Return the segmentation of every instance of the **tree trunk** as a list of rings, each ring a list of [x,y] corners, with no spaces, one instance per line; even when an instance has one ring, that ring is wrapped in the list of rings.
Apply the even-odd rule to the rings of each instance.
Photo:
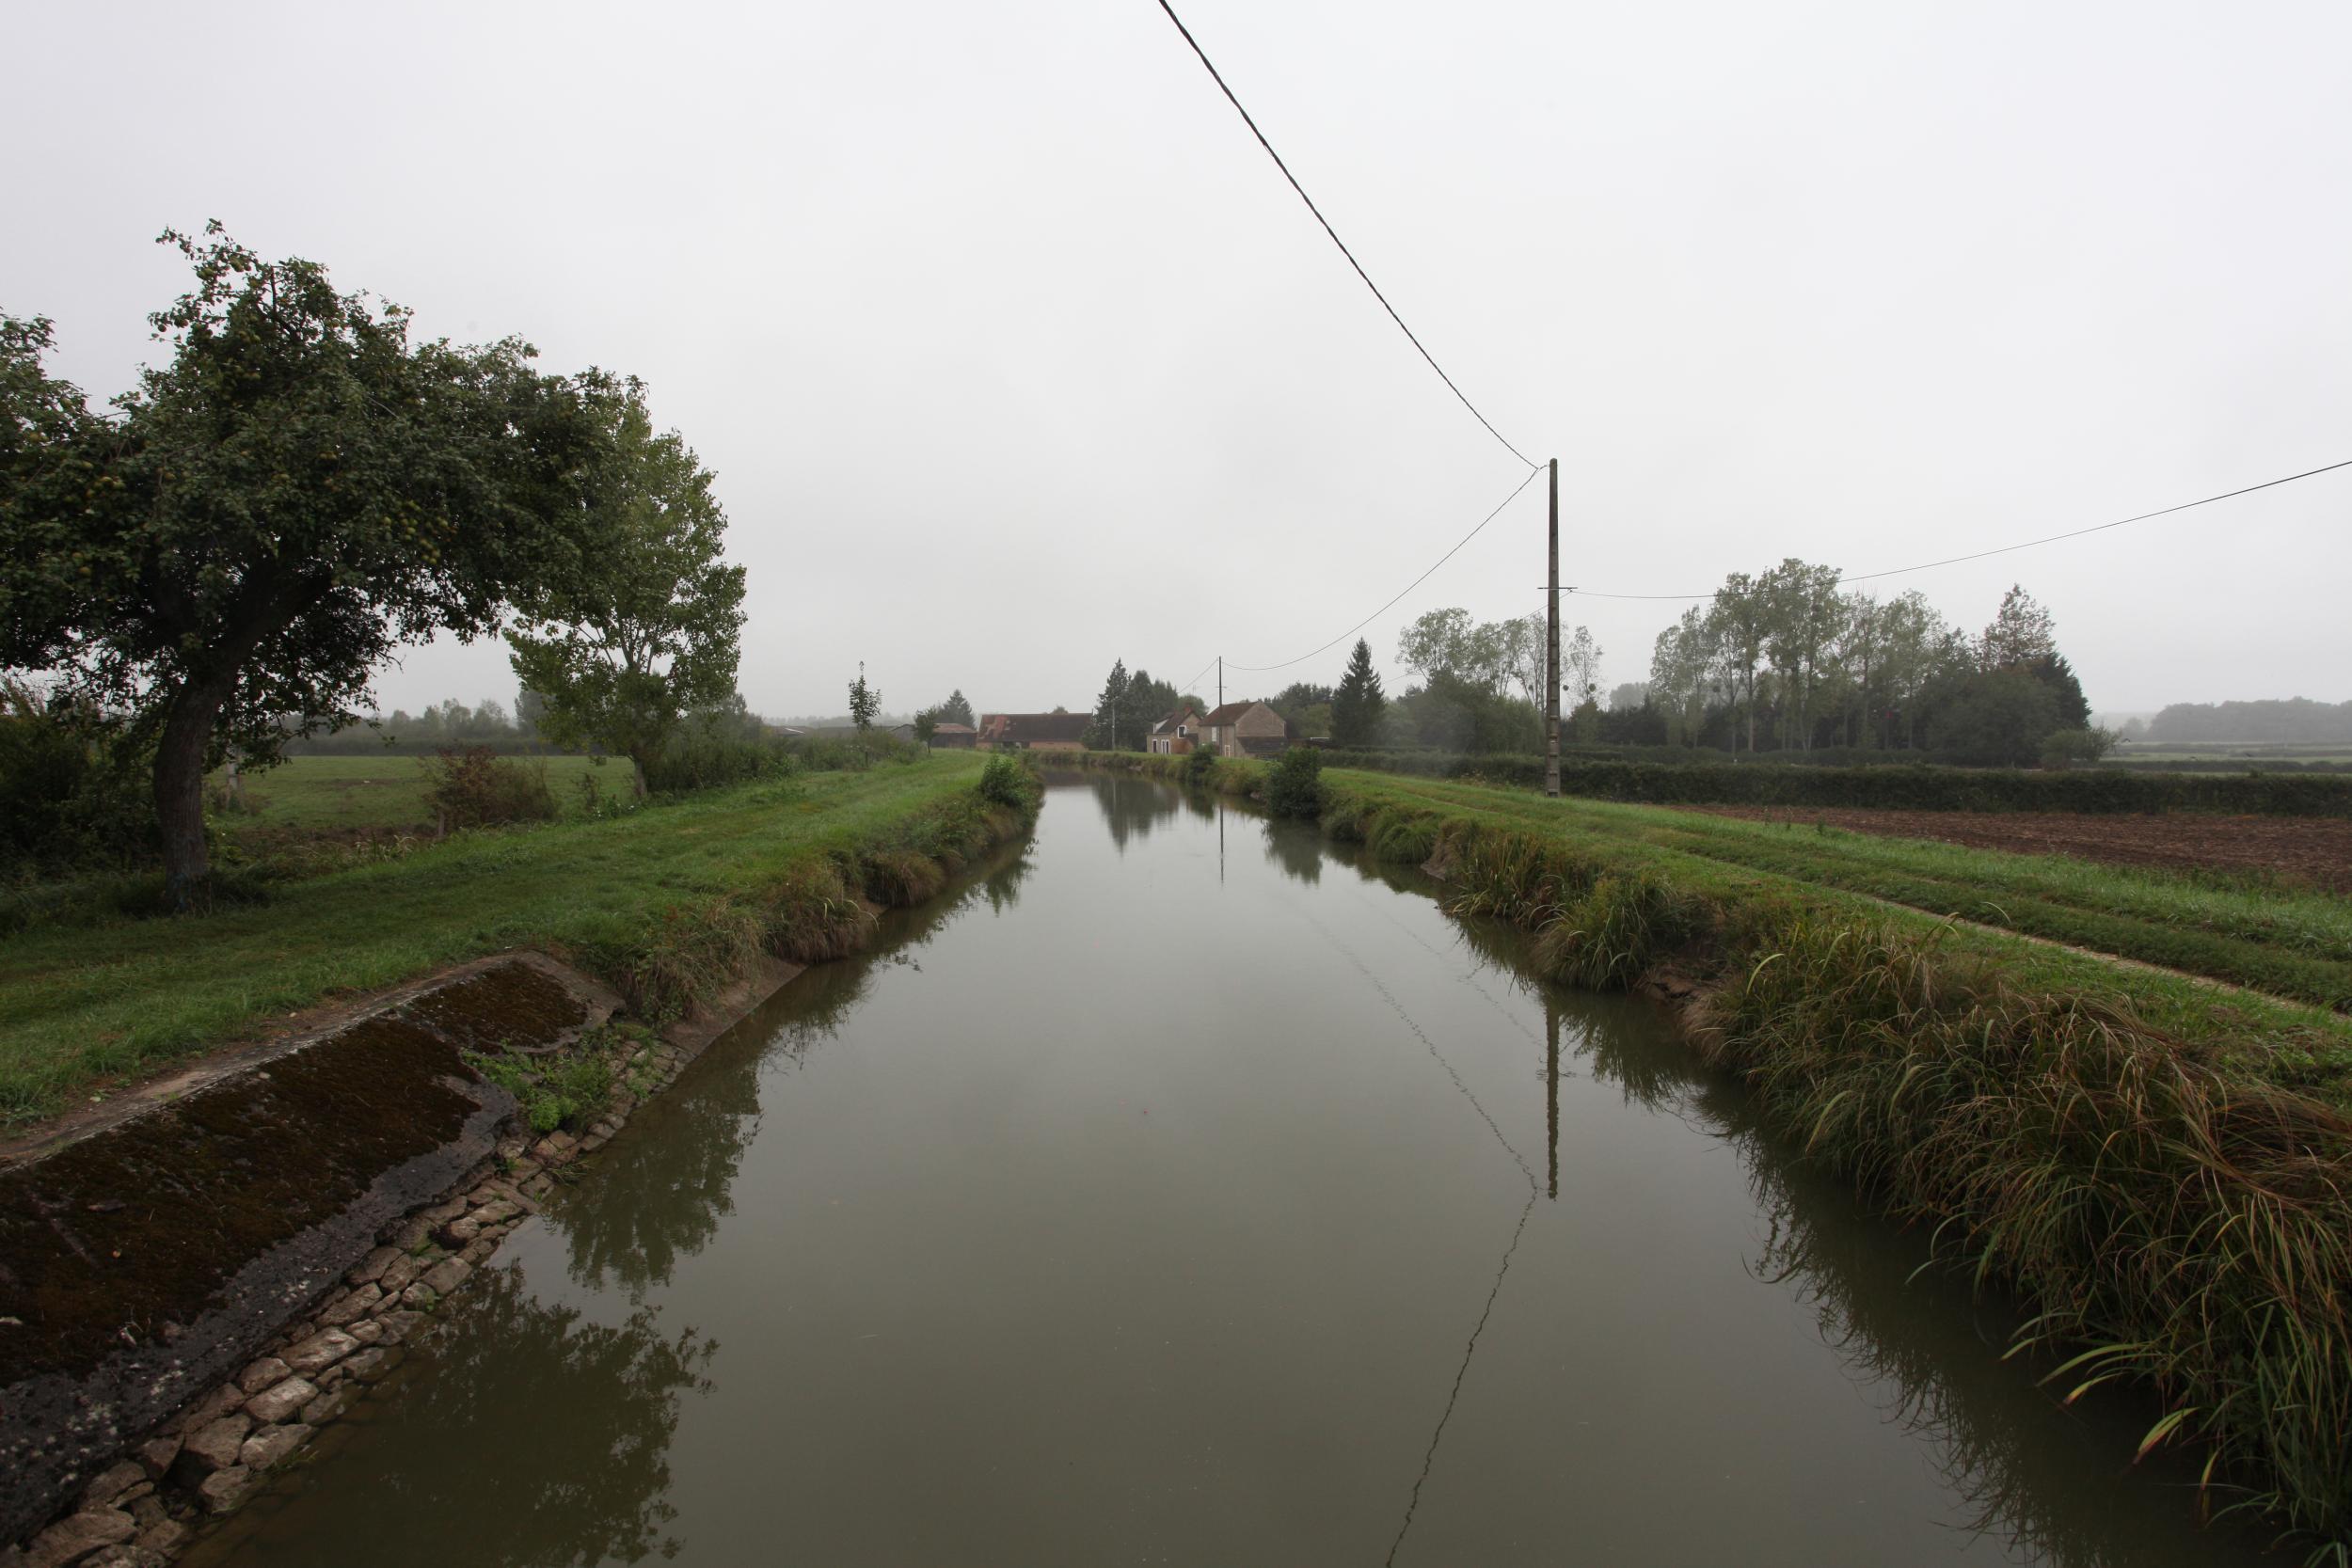
[[[230,692],[227,682],[184,686],[167,706],[154,763],[153,785],[168,893],[175,907],[183,911],[201,899],[210,873],[203,827],[202,796],[205,753],[215,721]]]
[[[647,797],[646,772],[644,761],[639,752],[632,751],[629,754],[632,769],[632,783],[635,800],[641,802]]]

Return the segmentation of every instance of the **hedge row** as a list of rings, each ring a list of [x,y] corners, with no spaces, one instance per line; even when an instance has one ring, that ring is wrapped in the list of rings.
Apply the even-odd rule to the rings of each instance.
[[[1842,768],[1796,768],[1752,763],[1653,763],[1562,758],[1563,793],[1588,798],[1655,804],[1737,804],[1989,812],[2047,811],[2104,814],[2182,811],[2307,816],[2352,816],[2352,776],[2312,774],[2158,774],[2107,770],[2049,771],[1909,765]],[[1332,748],[1325,752],[1326,765],[1442,778],[1478,777],[1489,783],[1541,788],[1546,766],[1542,756],[1361,752]]]

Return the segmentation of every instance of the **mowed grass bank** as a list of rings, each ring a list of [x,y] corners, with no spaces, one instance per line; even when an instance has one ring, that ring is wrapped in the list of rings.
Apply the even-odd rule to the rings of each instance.
[[[1533,791],[1378,774],[1334,773],[1352,792],[1397,811],[1466,811],[1549,834],[1598,855],[1645,850],[1702,884],[1746,885],[1738,871],[1860,895],[2211,978],[2343,1012],[2352,1012],[2352,901],[2309,889],[2267,888],[2222,877],[2119,866],[2062,856],[2027,854],[1841,832],[1819,832],[1664,808],[1567,798],[1554,802]]]
[[[2266,1513],[2301,1536],[2309,1562],[2352,1563],[2352,1020],[1883,905],[1867,895],[1643,831],[1645,816],[1506,789],[1332,769],[1319,789],[1323,831],[1395,863],[1433,864],[1451,910],[1502,917],[1535,935],[1532,960],[1553,978],[1600,990],[1653,985],[1682,995],[1693,1042],[1709,1061],[1747,1083],[1765,1121],[1892,1216],[1928,1229],[1946,1262],[2013,1292],[2026,1315],[2017,1349],[2034,1354],[2070,1401],[2112,1379],[2144,1386],[2163,1405],[2145,1443],[2201,1441],[2217,1502]],[[1263,787],[1260,766],[1220,761],[1201,783],[1234,793]],[[1181,777],[1166,758],[1095,764]]]
[[[38,928],[0,942],[0,1122],[21,1124],[54,1113],[102,1082],[262,1032],[274,1022],[337,995],[388,987],[490,951],[535,945],[575,961],[617,986],[640,1015],[659,1022],[726,983],[759,951],[803,960],[838,956],[860,942],[869,918],[859,898],[901,905],[928,897],[962,861],[1020,829],[1034,801],[981,797],[981,759],[941,752],[916,762],[713,791],[615,818],[466,833],[390,862],[278,885],[265,902],[195,916]]]

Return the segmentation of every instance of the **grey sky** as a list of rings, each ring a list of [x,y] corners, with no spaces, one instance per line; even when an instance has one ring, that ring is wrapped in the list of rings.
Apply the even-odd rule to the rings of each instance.
[[[902,6],[14,7],[5,129],[16,233],[0,253],[0,308],[56,318],[61,371],[103,395],[152,354],[143,323],[186,278],[151,235],[216,216],[257,249],[326,261],[339,280],[411,305],[428,335],[529,337],[552,367],[630,371],[714,470],[751,582],[740,688],[765,712],[838,711],[860,657],[894,709],[964,691],[983,709],[1087,705],[1114,655],[1179,681],[1213,658],[1270,665],[1336,636],[1464,534],[1524,472],[1453,400],[1351,276],[1151,0],[913,1]],[[1184,18],[1361,260],[1470,396],[1531,457],[1562,457],[1567,581],[1623,592],[1692,592],[1793,554],[1861,573],[2082,527],[2352,456],[2352,9],[2339,4],[1624,5],[1184,0]],[[2090,539],[1888,581],[1980,626],[2013,578],[2047,602],[2096,708],[2265,695],[2351,699],[2352,470]],[[1391,671],[1398,626],[1438,604],[1494,618],[1540,605],[1541,484],[1365,635]],[[481,646],[417,651],[378,683],[387,706],[513,693],[502,653]],[[1607,649],[1606,683],[1640,678],[1674,605],[1569,601]],[[1229,676],[1229,695],[1337,675],[1345,648],[1276,674]]]

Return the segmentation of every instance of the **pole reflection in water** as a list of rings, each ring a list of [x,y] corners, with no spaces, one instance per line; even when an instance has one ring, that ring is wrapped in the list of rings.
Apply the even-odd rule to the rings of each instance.
[[[2005,1561],[2186,1568],[2249,1560],[2238,1536],[2196,1532],[2185,1498],[2127,1467],[2137,1411],[2065,1412],[1995,1351],[2002,1326],[1942,1275],[1911,1278],[1922,1243],[1878,1224],[1744,1123],[1740,1094],[1702,1073],[1656,1008],[1532,980],[1517,932],[1442,916],[1424,879],[1335,853],[1313,833],[1137,779],[1090,774],[1054,786],[1033,845],[965,879],[943,905],[891,920],[882,946],[804,975],[643,1111],[540,1224],[524,1227],[404,1389],[312,1467],[283,1478],[205,1560],[244,1564],[937,1563],[1863,1564]]]

